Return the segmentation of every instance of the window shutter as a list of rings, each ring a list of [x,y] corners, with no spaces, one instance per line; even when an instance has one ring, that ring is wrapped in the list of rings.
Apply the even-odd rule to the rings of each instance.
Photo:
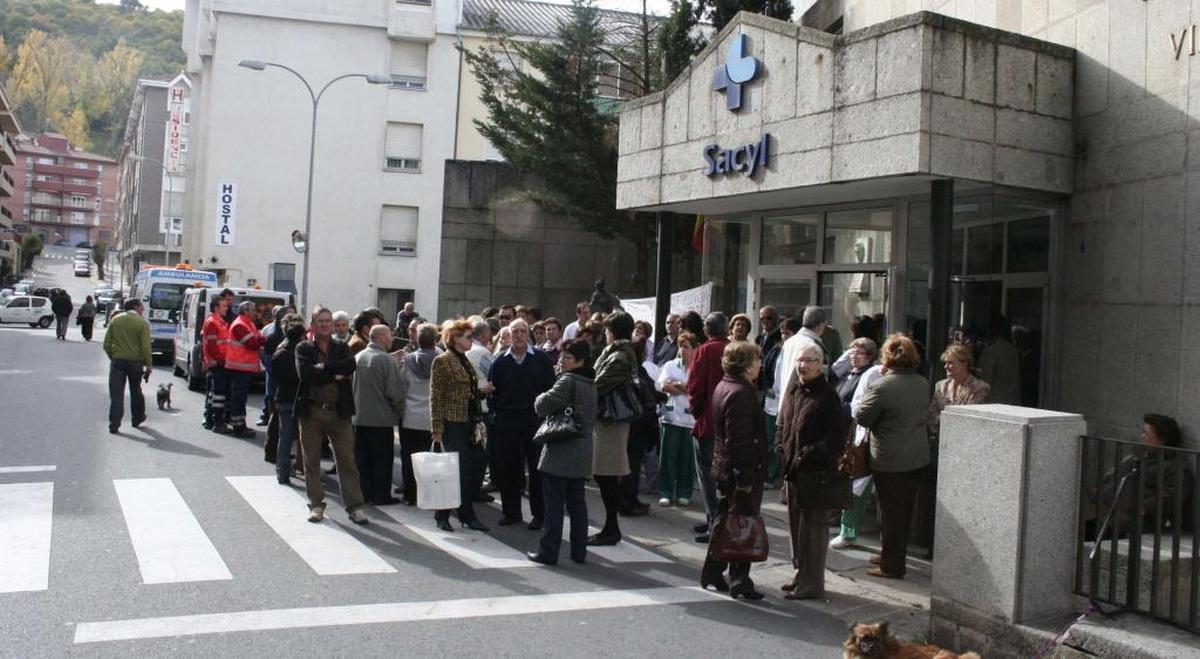
[[[427,73],[427,44],[403,41],[392,41],[391,72],[394,75],[425,79]]]
[[[385,169],[398,169],[419,170],[421,157],[422,125],[416,124],[389,122],[387,126],[385,162]]]
[[[400,255],[411,256],[416,254],[418,218],[418,211],[417,207],[386,205],[382,207],[380,221],[380,253],[386,255]]]

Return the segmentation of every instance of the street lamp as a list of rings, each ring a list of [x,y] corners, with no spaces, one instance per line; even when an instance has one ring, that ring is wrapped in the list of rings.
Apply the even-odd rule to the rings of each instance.
[[[302,83],[309,94],[312,102],[310,141],[305,225],[302,233],[303,243],[302,285],[300,299],[301,314],[307,311],[308,278],[311,247],[311,220],[315,147],[317,127],[317,112],[320,100],[327,89],[336,82],[349,78],[364,78],[370,85],[393,84],[393,76],[356,73],[342,74],[328,81],[319,91],[314,93],[313,87],[302,74],[286,65],[258,60],[242,60],[237,65],[254,71],[263,71],[268,67],[282,69],[292,74]],[[296,247],[295,233],[293,233],[293,246]]]
[[[174,226],[174,218],[170,213],[170,205],[173,198],[173,180],[174,176],[170,173],[166,165],[160,161],[137,154],[132,154],[128,157],[136,162],[148,162],[158,165],[166,176],[167,180],[167,197],[168,201],[167,216],[168,221],[164,235],[164,266],[169,267],[169,242],[171,233]],[[160,222],[163,213],[160,206]]]

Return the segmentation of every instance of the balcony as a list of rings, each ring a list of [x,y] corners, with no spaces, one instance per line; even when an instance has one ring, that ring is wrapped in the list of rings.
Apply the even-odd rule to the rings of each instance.
[[[97,189],[94,185],[78,184],[61,181],[44,181],[35,179],[32,183],[33,190],[41,192],[66,193],[74,193],[81,194],[93,197],[97,195]]]
[[[406,41],[432,42],[435,38],[435,18],[431,4],[424,2],[413,1],[411,2],[396,2],[389,13],[388,34],[389,38]]]
[[[73,167],[58,165],[52,165],[35,162],[33,166],[33,171],[38,174],[46,174],[69,177],[84,178],[95,179],[99,177],[99,172],[94,169],[82,169]]]
[[[14,186],[14,182],[10,175],[5,171],[0,171],[0,197],[9,197],[13,196]]]
[[[16,165],[16,158],[14,148],[10,136],[4,132],[0,141],[0,164],[7,165]]]

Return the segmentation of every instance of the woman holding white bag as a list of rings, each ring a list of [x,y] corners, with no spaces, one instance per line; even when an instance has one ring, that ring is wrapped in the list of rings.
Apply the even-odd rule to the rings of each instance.
[[[472,325],[466,320],[447,322],[442,331],[442,340],[447,349],[433,360],[430,382],[430,413],[432,440],[435,445],[440,444],[444,451],[458,453],[459,461],[458,475],[461,499],[456,513],[460,522],[466,528],[487,532],[490,528],[479,522],[472,505],[476,496],[472,447],[475,440],[475,427],[480,417],[480,402],[491,390],[490,385],[479,386],[475,369],[465,355],[472,346]],[[449,521],[451,510],[437,510],[435,517],[439,530],[450,532],[454,530]]]

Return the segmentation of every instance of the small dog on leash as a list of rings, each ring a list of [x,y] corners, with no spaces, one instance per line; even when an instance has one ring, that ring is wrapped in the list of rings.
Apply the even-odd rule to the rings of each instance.
[[[161,410],[168,410],[172,409],[171,398],[171,390],[172,384],[165,383],[159,385],[156,395],[158,408]]]
[[[850,636],[844,644],[844,659],[980,659],[979,655],[973,652],[958,654],[933,645],[899,642],[888,630],[888,622],[872,624],[862,624],[856,623],[850,627]]]

